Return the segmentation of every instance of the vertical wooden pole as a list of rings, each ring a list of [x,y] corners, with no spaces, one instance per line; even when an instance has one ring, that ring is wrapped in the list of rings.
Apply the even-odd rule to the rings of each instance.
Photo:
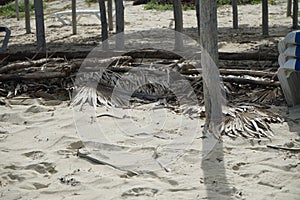
[[[112,31],[113,29],[113,21],[112,6],[112,0],[108,0],[107,2],[108,12],[108,21],[109,31]]]
[[[183,41],[181,35],[181,34],[183,30],[183,22],[182,9],[181,0],[173,0],[173,8],[175,24],[175,49],[178,50],[182,50],[183,46]]]
[[[298,0],[294,0],[293,7],[293,29],[298,29]]]
[[[292,0],[287,0],[287,17],[291,16],[291,15],[292,11],[291,13],[292,7]]]
[[[20,20],[19,9],[19,5],[18,0],[15,0],[15,7],[16,13],[16,17],[18,21]]]
[[[268,36],[269,35],[268,24],[268,0],[262,0],[262,33],[264,36]]]
[[[26,34],[32,33],[31,32],[30,17],[30,9],[29,0],[24,0],[25,12],[25,22]]]
[[[234,29],[238,29],[238,11],[237,4],[237,0],[232,0],[232,4],[233,16],[233,27]]]
[[[36,27],[37,46],[37,50],[43,52],[47,51],[46,50],[45,30],[44,23],[43,3],[43,1],[41,0],[34,0],[35,13]]]
[[[199,5],[200,7],[200,2],[199,1],[201,0],[195,0],[196,13],[197,23],[198,34],[200,37],[200,8]]]
[[[76,35],[77,33],[77,20],[76,5],[76,0],[72,0],[72,6],[71,4],[72,10],[72,25],[73,35]]]
[[[107,22],[106,13],[106,9],[104,0],[98,0],[99,4],[100,13],[101,19],[101,30],[102,44],[102,48],[104,49],[108,49],[108,40],[107,42],[108,37]]]
[[[116,14],[116,31],[117,35],[116,36],[116,48],[119,49],[123,49],[124,47],[124,9],[123,0],[115,0]]]
[[[222,108],[221,102],[221,97],[220,93],[221,87],[219,75],[218,62],[218,42],[217,19],[217,4],[216,0],[200,0],[200,33],[201,55],[201,64],[203,72],[203,86],[205,107],[206,119],[204,130],[205,135],[212,125],[216,125],[221,124]]]

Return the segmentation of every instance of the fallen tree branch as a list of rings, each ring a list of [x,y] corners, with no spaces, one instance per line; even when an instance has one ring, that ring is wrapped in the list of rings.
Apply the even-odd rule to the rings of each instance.
[[[279,87],[280,86],[280,82],[278,81],[262,80],[258,80],[246,78],[234,77],[229,77],[221,76],[221,79],[225,82],[233,82],[241,84],[249,84],[265,86]]]
[[[93,163],[102,165],[106,165],[118,170],[128,172],[126,173],[130,176],[138,175],[141,174],[137,172],[132,170],[126,170],[114,165],[107,162],[103,161],[100,160],[87,155],[80,152],[78,148],[77,152],[77,156],[81,158],[83,158]]]
[[[219,69],[220,73],[220,74],[225,75],[236,75],[240,76],[245,75],[261,77],[272,77],[276,76],[276,73],[274,72],[259,71],[255,70],[251,70],[235,69]],[[202,69],[198,69],[200,68],[196,69],[191,69],[179,72],[182,74],[187,75],[189,75],[198,74],[202,72]]]
[[[48,72],[42,73],[44,72],[39,72],[24,74],[8,74],[4,75],[0,74],[0,81],[2,82],[4,81],[19,80],[38,79],[43,79],[60,78],[64,78],[68,76],[69,74],[68,72],[64,71],[60,72]]]
[[[267,145],[268,148],[276,149],[281,150],[291,151],[296,152],[300,152],[300,148],[290,148],[278,146]]]
[[[28,61],[26,61],[14,63],[9,64],[2,67],[0,67],[0,73],[6,73],[10,71],[21,69],[28,68],[26,67],[31,67],[35,66],[36,67],[40,66],[49,62],[62,62],[65,60],[62,58],[43,58],[43,59]]]
[[[147,58],[170,59],[181,59],[182,57],[173,52],[161,50],[151,49],[147,49],[143,50],[138,50],[129,52],[125,51],[78,51],[74,52],[70,51],[54,52],[49,52],[45,53],[39,52],[24,52],[4,53],[0,53],[0,60],[7,57],[6,61],[10,62],[20,60],[27,60],[27,58],[32,58],[37,59],[46,58],[48,54],[52,57],[57,57],[69,59],[80,58],[92,57],[103,58],[108,58],[112,57],[125,55],[126,56],[130,56],[134,58]],[[223,52],[219,52],[219,60],[254,60],[258,61],[267,60],[277,61],[278,57],[278,54],[274,54],[258,52],[248,53],[237,53]],[[200,58],[200,52],[196,52],[194,55]]]

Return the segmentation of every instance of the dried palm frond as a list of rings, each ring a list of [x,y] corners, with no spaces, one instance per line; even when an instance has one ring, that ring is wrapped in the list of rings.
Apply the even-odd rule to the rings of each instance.
[[[269,139],[274,135],[269,124],[272,123],[282,123],[283,119],[277,114],[266,111],[254,106],[245,106],[241,106],[231,107],[223,113],[225,114],[225,119],[222,125],[224,134],[234,138],[241,136],[248,139],[254,139],[269,138]]]

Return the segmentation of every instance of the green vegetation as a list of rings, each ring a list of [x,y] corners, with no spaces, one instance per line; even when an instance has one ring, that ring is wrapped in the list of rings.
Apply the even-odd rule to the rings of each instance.
[[[162,0],[152,0],[144,6],[145,11],[146,10],[150,10],[152,9],[162,11],[168,10],[172,10],[173,8],[172,4],[164,3],[160,3],[164,1]],[[261,0],[238,0],[238,4],[259,4],[263,1]],[[217,2],[218,6],[225,5],[230,5],[232,4],[232,0],[217,0]],[[195,9],[195,5],[189,4],[182,4],[183,10],[193,10]],[[276,4],[275,0],[268,0],[271,5],[272,5]],[[98,1],[96,0],[85,0],[88,1]]]
[[[3,16],[9,16],[13,17],[17,15],[16,14],[15,4],[16,3],[12,2],[7,4],[6,5],[0,6],[0,15]],[[22,17],[26,14],[24,14],[25,10],[25,7],[23,2],[19,2],[19,7],[20,17]],[[30,11],[33,11],[34,9],[34,5],[31,1],[30,3]],[[44,7],[45,9],[45,5],[44,3]]]
[[[85,3],[87,3],[89,7],[90,7],[92,3],[98,3],[98,0],[85,0]]]
[[[173,6],[172,4],[164,3],[159,3],[159,1],[157,0],[152,0],[144,6],[144,9],[147,10],[158,10],[160,11],[173,10]],[[195,5],[189,4],[183,4],[182,7],[183,10],[195,10]]]

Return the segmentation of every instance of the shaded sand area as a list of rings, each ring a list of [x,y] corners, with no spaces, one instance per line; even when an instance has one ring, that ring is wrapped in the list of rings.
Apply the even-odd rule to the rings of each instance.
[[[239,5],[239,30],[232,30],[232,15],[231,6],[222,6],[218,8],[219,46],[221,51],[241,52],[242,51],[257,51],[266,49],[269,51],[277,51],[276,47],[278,40],[281,40],[287,33],[291,31],[292,23],[292,19],[286,16],[286,2],[282,0],[278,0],[275,5],[269,5],[269,27],[270,37],[262,37],[262,32],[261,23],[262,19],[261,14],[261,5]],[[72,4],[67,0],[55,1],[48,2],[45,11],[45,26],[47,46],[49,51],[61,51],[66,50],[70,51],[81,50],[90,50],[101,43],[101,28],[100,21],[93,15],[80,15],[78,19],[77,35],[72,35],[72,26],[64,26],[54,17],[50,15],[59,11],[70,10]],[[132,6],[132,2],[125,1],[125,33],[130,33],[143,30],[174,28],[173,11],[144,10],[143,5],[136,6]],[[19,22],[15,18],[1,17],[0,25],[8,26],[12,32],[9,47],[9,52],[35,50],[35,44],[36,40],[34,15],[32,15],[31,26],[32,30],[32,34],[26,34],[24,17]],[[184,33],[196,40],[198,40],[196,25],[197,26],[195,10],[183,11]],[[85,9],[95,10],[99,9],[99,4],[92,4],[89,6],[83,1],[77,1],[77,10],[87,10]],[[63,17],[66,21],[70,25],[71,15],[64,15]],[[110,34],[115,34],[115,29]]]
[[[0,106],[0,199],[10,200],[15,199],[131,199],[241,199],[280,199],[298,200],[300,195],[300,123],[300,110],[296,108],[287,113],[287,107],[272,107],[271,112],[278,112],[286,122],[271,125],[274,135],[271,141],[251,141],[240,138],[234,140],[223,136],[223,142],[215,145],[214,151],[203,159],[203,148],[202,127],[205,119],[192,119],[187,116],[176,114],[167,109],[151,104],[135,110],[109,110],[98,106],[96,112],[98,118],[85,118],[87,124],[97,122],[99,130],[98,142],[107,143],[96,147],[89,137],[91,131],[75,123],[79,119],[68,101],[47,100],[21,96],[3,100],[8,103]],[[276,45],[291,29],[291,19],[285,17],[286,3],[280,3],[270,6],[270,33],[272,37],[262,37],[260,24],[261,18],[258,13],[261,9],[260,5],[240,6],[240,30],[231,30],[231,14],[229,6],[220,7],[219,11],[220,51],[266,51],[277,52]],[[92,49],[99,44],[101,28],[98,19],[93,16],[83,16],[78,23],[78,35],[72,35],[71,26],[62,26],[57,20],[46,16],[46,31],[49,50],[66,50],[71,51]],[[125,10],[126,31],[148,30],[150,28],[164,28],[173,27],[172,11],[161,12],[157,11],[142,11],[143,6],[133,7],[126,3]],[[8,52],[16,52],[22,50],[34,50],[35,34],[25,35],[24,22],[9,18],[1,17],[1,22],[13,30]],[[197,37],[195,11],[184,11],[185,32],[194,38]],[[49,3],[45,12],[49,14],[62,9],[68,9],[70,1],[54,1]],[[83,9],[91,9],[82,2],[78,2],[78,8]],[[289,148],[284,150],[271,148],[275,146]],[[82,141],[86,140],[88,148],[83,148]],[[89,151],[91,157],[83,156]],[[90,159],[97,155],[98,161]],[[95,4],[92,9],[97,9],[99,5]],[[134,155],[129,160],[128,155]],[[150,131],[145,132],[143,127]],[[135,128],[141,125],[141,129]]]

